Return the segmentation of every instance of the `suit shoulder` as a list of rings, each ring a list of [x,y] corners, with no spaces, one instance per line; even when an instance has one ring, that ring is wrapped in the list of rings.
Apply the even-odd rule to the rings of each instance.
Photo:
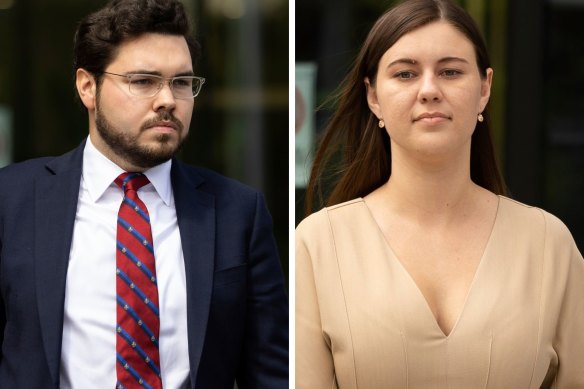
[[[222,187],[225,189],[229,189],[237,191],[257,192],[257,190],[237,180],[223,175],[217,172],[210,169],[205,168],[196,166],[191,166],[196,172],[202,176],[209,185],[218,186]]]
[[[47,175],[49,172],[46,167],[47,163],[54,159],[54,157],[44,157],[27,160],[9,165],[0,169],[0,194],[6,190],[13,192],[15,190],[28,190],[29,186],[33,184],[38,177]]]
[[[240,207],[245,204],[248,206],[252,205],[255,207],[258,197],[263,197],[259,191],[234,179],[225,176],[209,169],[197,166],[182,164],[182,168],[192,177],[196,177],[199,182],[198,189],[214,196],[215,200],[224,205],[232,205]]]
[[[43,157],[26,160],[21,162],[14,163],[10,165],[0,168],[0,180],[4,180],[24,176],[36,175],[44,173],[46,170],[45,166],[49,162],[56,157]]]

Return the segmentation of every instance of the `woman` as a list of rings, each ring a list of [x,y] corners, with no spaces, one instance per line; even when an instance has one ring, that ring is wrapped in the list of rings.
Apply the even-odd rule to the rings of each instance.
[[[487,117],[487,106],[493,74],[483,41],[474,22],[464,10],[447,0],[411,0],[400,4],[382,16],[372,28],[340,92],[338,106],[317,152],[306,199],[310,207],[321,192],[322,182],[332,180],[324,174],[343,149],[342,163],[325,208],[304,220],[297,229],[296,290],[296,386],[300,388],[584,388],[584,263],[567,228],[554,215],[504,198],[505,189],[496,165]]]

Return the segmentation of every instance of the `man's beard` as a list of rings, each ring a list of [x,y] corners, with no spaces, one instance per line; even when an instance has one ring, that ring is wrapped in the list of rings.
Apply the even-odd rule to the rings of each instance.
[[[185,139],[180,137],[184,129],[182,123],[169,112],[164,110],[160,112],[156,118],[149,120],[141,126],[138,134],[132,135],[110,123],[97,107],[95,114],[96,116],[96,127],[98,132],[103,140],[113,152],[117,156],[137,167],[148,169],[163,163],[169,160],[179,151],[183,144]],[[159,147],[148,147],[141,145],[138,139],[139,135],[154,124],[162,121],[172,122],[176,126],[176,130],[179,136],[178,144],[173,147],[170,143],[171,138],[169,134],[158,134],[156,137]]]

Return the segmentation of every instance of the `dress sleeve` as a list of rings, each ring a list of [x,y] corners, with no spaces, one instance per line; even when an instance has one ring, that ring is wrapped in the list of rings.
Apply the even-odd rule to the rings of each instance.
[[[330,342],[324,334],[322,327],[317,288],[313,262],[319,258],[313,258],[314,252],[311,253],[309,240],[321,239],[322,235],[305,225],[301,224],[296,232],[296,276],[295,297],[296,313],[295,317],[296,323],[295,338],[296,342],[295,363],[295,375],[296,389],[336,388],[333,360],[330,347]]]
[[[561,238],[556,246],[556,262],[558,267],[566,266],[562,271],[566,276],[560,276],[556,280],[563,288],[563,293],[561,297],[561,305],[557,322],[557,330],[553,346],[558,358],[557,373],[552,388],[560,389],[577,388],[584,388],[584,260],[567,228],[561,223]],[[552,220],[551,230],[561,221]]]

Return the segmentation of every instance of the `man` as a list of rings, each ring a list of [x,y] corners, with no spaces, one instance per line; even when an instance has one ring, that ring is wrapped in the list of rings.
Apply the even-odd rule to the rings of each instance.
[[[173,158],[188,134],[194,101],[205,79],[196,77],[193,68],[199,49],[191,35],[184,10],[179,0],[115,0],[79,23],[74,48],[77,92],[89,116],[89,137],[76,149],[60,157],[37,159],[10,166],[0,171],[0,388],[22,389],[49,388],[233,388],[235,381],[239,388],[288,388],[288,310],[282,275],[271,230],[271,221],[261,196],[253,190],[207,170],[186,165]]]

